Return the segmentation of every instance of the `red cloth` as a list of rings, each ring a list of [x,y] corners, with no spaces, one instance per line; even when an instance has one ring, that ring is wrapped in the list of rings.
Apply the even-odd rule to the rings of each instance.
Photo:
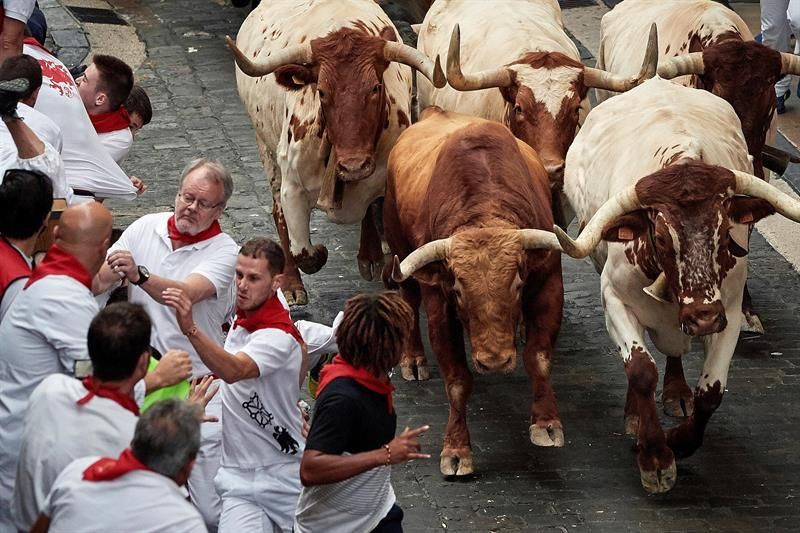
[[[76,402],[79,405],[83,405],[89,402],[95,396],[110,399],[114,401],[124,408],[128,410],[138,417],[140,414],[138,405],[131,396],[120,393],[118,390],[105,387],[95,382],[94,377],[90,376],[81,381],[88,391],[88,393]]]
[[[205,230],[195,235],[190,235],[183,233],[177,228],[174,215],[168,219],[167,223],[169,238],[172,240],[190,244],[194,244],[211,238],[223,232],[222,231],[218,221],[216,220]]]
[[[98,134],[113,132],[130,127],[130,118],[125,106],[120,106],[117,110],[105,113],[88,115],[95,129]]]
[[[40,264],[36,265],[24,288],[26,289],[35,282],[43,278],[48,275],[65,275],[71,277],[84,285],[91,291],[92,283],[92,277],[86,269],[75,257],[59,247],[56,243],[49,248],[45,257]]]
[[[372,391],[386,396],[389,412],[391,413],[393,409],[393,402],[392,393],[395,387],[388,381],[382,381],[367,370],[363,368],[357,368],[353,366],[339,355],[336,355],[330,364],[326,365],[321,369],[319,383],[317,389],[317,398],[321,394],[324,388],[335,379],[343,377],[348,377],[353,379],[366,388]]]
[[[4,238],[0,237],[0,302],[10,284],[18,280],[27,277],[31,275],[31,269],[28,263],[19,251],[15,248]]]
[[[261,329],[272,328],[281,330],[293,336],[299,344],[303,345],[303,340],[301,334],[292,321],[288,310],[284,308],[276,293],[255,311],[249,312],[237,308],[236,319],[233,325],[234,329],[240,326],[252,333]]]
[[[117,459],[106,457],[100,459],[86,468],[83,473],[83,479],[89,481],[110,481],[118,478],[132,471],[140,470],[153,471],[136,458],[130,448],[126,448]]]

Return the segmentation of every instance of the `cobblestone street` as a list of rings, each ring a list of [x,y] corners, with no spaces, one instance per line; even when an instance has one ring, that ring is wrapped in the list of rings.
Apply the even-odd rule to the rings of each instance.
[[[404,382],[395,377],[398,426],[431,424],[423,442],[432,459],[395,467],[393,477],[406,531],[690,531],[797,530],[800,519],[800,385],[800,286],[797,272],[754,231],[751,249],[750,290],[768,333],[759,339],[740,340],[730,373],[727,394],[708,427],[703,447],[693,456],[678,462],[678,481],[671,493],[650,497],[642,489],[631,440],[622,432],[626,379],[621,362],[611,349],[599,297],[599,277],[590,264],[564,257],[565,308],[563,324],[552,373],[567,442],[563,449],[537,448],[528,440],[529,383],[521,366],[511,375],[476,376],[468,413],[477,473],[467,481],[446,481],[439,472],[438,456],[447,416],[447,399],[432,353],[428,352],[432,378],[426,382]],[[137,81],[146,88],[154,104],[154,121],[139,134],[124,167],[147,182],[150,190],[136,202],[111,202],[117,227],[124,227],[142,214],[167,210],[172,205],[180,172],[186,161],[199,156],[217,158],[233,171],[236,188],[222,225],[239,243],[256,235],[276,236],[271,215],[271,196],[257,152],[253,130],[235,89],[234,64],[222,41],[227,33],[233,37],[247,13],[219,0],[109,0],[113,7],[133,26],[146,47],[147,58],[136,73]],[[293,311],[294,316],[329,323],[352,293],[382,288],[380,284],[362,281],[357,269],[358,226],[335,226],[315,211],[312,238],[328,247],[330,259],[318,274],[304,277],[311,304]],[[703,363],[700,343],[685,361],[688,383],[693,384]],[[666,427],[677,422],[662,415]],[[656,357],[662,373],[665,358]]]

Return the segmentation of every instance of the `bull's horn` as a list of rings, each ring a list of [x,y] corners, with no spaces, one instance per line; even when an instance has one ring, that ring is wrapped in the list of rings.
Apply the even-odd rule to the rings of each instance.
[[[309,43],[290,47],[273,53],[263,62],[255,63],[248,58],[244,54],[230,37],[226,35],[226,44],[233,54],[236,62],[241,71],[247,75],[253,77],[258,77],[265,76],[271,73],[281,66],[294,63],[304,64],[311,62],[312,56],[312,51]]]
[[[650,28],[647,44],[641,69],[639,73],[634,77],[626,77],[618,75],[599,69],[588,67],[584,67],[584,83],[587,87],[591,87],[619,92],[624,92],[637,86],[644,81],[653,77],[656,72],[658,61],[658,47],[657,28],[654,22]]]
[[[582,258],[591,254],[602,239],[603,231],[620,216],[643,207],[639,201],[634,185],[631,185],[606,201],[594,215],[577,238],[573,240],[567,233],[558,226],[554,226],[554,231],[563,251],[574,258]]]
[[[450,247],[450,237],[429,242],[421,246],[410,254],[400,263],[395,255],[392,275],[392,279],[396,282],[401,282],[406,280],[418,270],[424,266],[433,262],[446,259],[449,253]]]
[[[643,288],[644,292],[656,300],[663,303],[669,303],[669,296],[667,293],[667,286],[666,275],[662,272],[652,284]]]
[[[800,57],[790,53],[781,53],[781,57],[782,65],[781,74],[800,75]]]
[[[702,52],[693,52],[688,54],[675,56],[658,65],[658,75],[662,78],[669,80],[679,76],[692,74],[701,75],[704,73],[704,64]]]
[[[800,222],[800,202],[763,180],[751,174],[735,170],[731,170],[735,176],[736,186],[736,193],[763,199],[769,202],[779,214],[796,222]]]
[[[402,43],[389,41],[386,41],[384,48],[384,58],[388,61],[395,61],[409,66],[423,74],[437,88],[441,88],[445,86],[447,82],[446,78],[440,63],[440,59],[438,55],[433,61],[427,56],[418,50]]]
[[[456,24],[452,33],[448,52],[447,63],[447,80],[452,87],[460,91],[470,91],[498,87],[506,87],[511,85],[514,81],[514,72],[506,67],[501,67],[497,69],[478,72],[473,74],[464,74],[461,69],[460,58],[460,26]]]
[[[561,251],[561,247],[555,234],[549,231],[534,229],[522,229],[518,231],[522,244],[523,249],[527,250],[540,249],[549,249]]]

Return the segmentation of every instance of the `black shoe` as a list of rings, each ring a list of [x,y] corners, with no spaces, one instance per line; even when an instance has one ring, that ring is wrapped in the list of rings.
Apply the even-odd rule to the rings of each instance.
[[[22,77],[17,79],[0,81],[0,117],[7,118],[18,118],[16,114],[17,103],[29,87],[29,82]]]
[[[783,95],[777,96],[776,101],[776,110],[777,114],[783,114],[786,112],[785,101],[792,95],[790,90]]]

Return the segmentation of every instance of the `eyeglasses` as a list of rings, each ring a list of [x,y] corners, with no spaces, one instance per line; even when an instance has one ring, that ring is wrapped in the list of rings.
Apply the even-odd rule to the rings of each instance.
[[[177,198],[187,206],[193,205],[196,201],[197,209],[205,211],[210,210],[222,205],[223,202],[219,202],[215,204],[210,204],[202,200],[195,198],[192,194],[177,192]]]

